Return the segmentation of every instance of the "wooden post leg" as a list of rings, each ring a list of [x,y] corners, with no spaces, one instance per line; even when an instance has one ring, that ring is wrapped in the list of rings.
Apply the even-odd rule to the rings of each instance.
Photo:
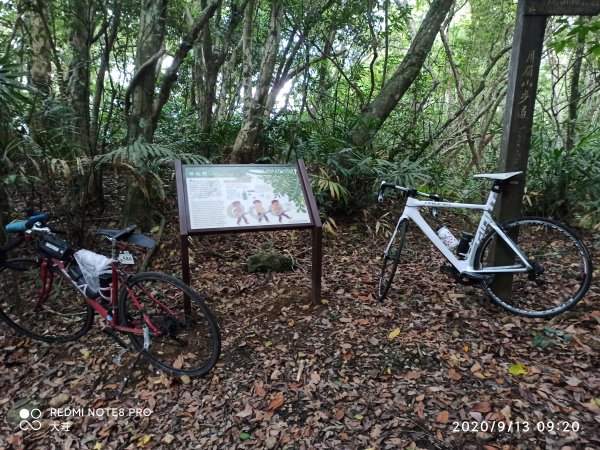
[[[321,292],[322,270],[322,227],[314,227],[312,230],[312,275],[312,291],[311,293],[313,304],[317,305],[321,303]]]
[[[181,249],[182,271],[182,276],[183,282],[189,286],[190,284],[190,275],[189,252],[189,248],[188,235],[181,235]],[[191,304],[189,296],[184,295],[184,312],[186,317],[191,317]]]

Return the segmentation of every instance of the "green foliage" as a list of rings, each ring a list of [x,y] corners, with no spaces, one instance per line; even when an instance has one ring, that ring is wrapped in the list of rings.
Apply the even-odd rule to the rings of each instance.
[[[145,143],[138,139],[133,144],[120,147],[96,158],[95,163],[102,167],[109,168],[126,173],[144,194],[147,198],[151,197],[150,193],[153,188],[161,198],[165,197],[161,175],[161,171],[175,160],[180,159],[185,164],[204,164],[210,162],[205,158],[196,154],[175,151],[163,145]]]
[[[342,138],[320,133],[313,130],[297,141],[296,153],[305,160],[310,169],[312,187],[318,202],[322,209],[328,214],[352,213],[372,204],[375,187],[384,179],[393,182],[410,186],[416,186],[425,182],[429,179],[426,169],[420,161],[412,161],[407,157],[391,160],[382,156],[380,152],[374,149],[355,149]]]
[[[596,226],[600,221],[599,205],[600,193],[600,129],[583,138],[570,152],[563,147],[545,148],[542,139],[533,139],[528,168],[528,179],[526,201],[526,206],[529,213],[553,217],[561,220],[570,221],[575,218],[584,226]]]
[[[306,212],[304,198],[300,185],[297,181],[298,177],[296,173],[296,170],[288,167],[271,167],[269,170],[258,174],[258,177],[262,179],[272,186],[275,196],[286,196],[298,207],[298,211]]]
[[[556,22],[559,26],[548,43],[548,47],[554,49],[558,54],[568,49],[575,49],[578,39],[589,40],[594,41],[596,36],[600,33],[600,18],[596,17],[591,19],[585,18],[578,18],[575,22],[566,18],[557,18]],[[596,43],[592,43],[588,51],[592,55],[597,58],[600,56],[600,44]]]
[[[0,56],[0,144],[5,145],[10,139],[10,135],[13,131],[13,122],[20,108],[29,102],[28,98],[23,94],[23,91],[33,91],[33,89],[22,84],[19,80],[25,75],[20,69],[19,65],[12,63],[6,55]]]

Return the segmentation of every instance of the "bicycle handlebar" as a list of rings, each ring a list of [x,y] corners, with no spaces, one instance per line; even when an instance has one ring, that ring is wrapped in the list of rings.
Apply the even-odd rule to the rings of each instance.
[[[38,231],[49,233],[52,231],[48,228],[39,228],[39,226],[45,225],[49,217],[49,214],[45,213],[31,215],[27,220],[21,220],[15,221],[5,226],[5,230],[10,233],[19,233],[16,237],[7,243],[0,246],[0,260],[5,260],[7,252],[19,246],[25,239],[25,235],[27,232]]]
[[[386,189],[393,189],[405,192],[412,197],[419,196],[431,199],[439,202],[442,198],[438,195],[421,192],[413,188],[409,188],[382,181],[380,187],[377,198],[377,200],[379,203],[383,202],[384,193]]]
[[[10,233],[16,233],[23,232],[32,228],[35,224],[39,222],[44,225],[45,225],[50,215],[46,213],[31,215],[27,220],[21,220],[15,221],[5,226],[5,230]]]

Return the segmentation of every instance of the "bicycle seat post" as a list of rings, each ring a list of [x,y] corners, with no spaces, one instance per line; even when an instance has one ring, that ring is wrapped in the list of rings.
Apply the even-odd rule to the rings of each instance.
[[[111,259],[114,261],[118,260],[117,259],[117,248],[116,250],[117,239],[113,238],[109,238],[109,239],[111,242]]]

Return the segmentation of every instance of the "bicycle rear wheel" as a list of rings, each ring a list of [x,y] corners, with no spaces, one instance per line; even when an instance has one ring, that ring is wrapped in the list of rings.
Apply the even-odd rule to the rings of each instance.
[[[583,298],[590,286],[592,277],[592,264],[587,250],[572,230],[561,224],[546,218],[524,217],[509,222],[502,228],[517,244],[533,267],[531,271],[522,273],[498,274],[488,281],[482,282],[482,287],[490,299],[503,308],[513,313],[529,317],[550,317],[570,309]],[[483,269],[494,266],[496,258],[495,253],[499,251],[502,255],[509,255],[506,261],[502,260],[501,265],[519,265],[520,261],[496,232],[491,232],[482,241],[476,253],[476,268]]]
[[[15,258],[5,261],[0,269],[0,318],[16,330],[35,339],[51,343],[61,343],[75,340],[82,336],[91,328],[93,321],[93,310],[77,290],[61,272],[49,263],[46,267],[45,284],[42,275],[42,270],[40,261],[28,258]]]
[[[408,226],[408,219],[404,219],[399,221],[391,236],[383,256],[383,261],[378,284],[377,298],[379,301],[383,301],[387,295],[391,286],[397,268],[404,243],[406,233]]]
[[[219,328],[210,310],[198,293],[178,279],[162,273],[146,272],[135,275],[129,279],[127,285],[122,288],[119,297],[119,312],[121,319],[129,326],[146,329],[146,336],[130,332],[131,343],[154,366],[172,375],[187,375],[191,377],[199,377],[210,371],[219,358],[221,344]],[[189,309],[185,304],[186,295],[189,300]]]

